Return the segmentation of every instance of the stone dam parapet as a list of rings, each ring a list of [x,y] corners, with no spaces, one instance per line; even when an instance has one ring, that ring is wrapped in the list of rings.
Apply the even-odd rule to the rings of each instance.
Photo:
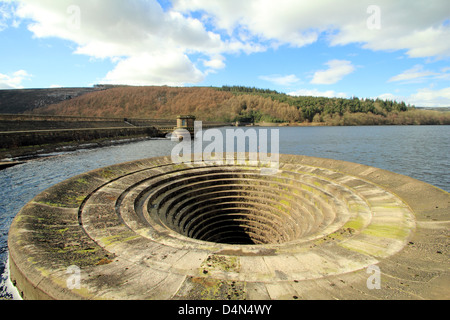
[[[113,118],[82,117],[60,116],[20,115],[0,115],[0,149],[12,149],[16,148],[72,142],[86,142],[99,139],[114,139],[132,137],[165,137],[167,133],[173,132],[177,124],[177,120],[157,119]],[[228,125],[227,123],[211,122],[204,122],[204,128],[218,127]]]
[[[98,139],[113,139],[122,137],[139,136],[157,137],[162,136],[158,129],[154,127],[129,127],[125,128],[101,128],[79,129],[49,130],[9,132],[0,132],[0,148],[15,148],[28,146],[52,144],[76,141],[78,142],[85,141],[90,141]]]

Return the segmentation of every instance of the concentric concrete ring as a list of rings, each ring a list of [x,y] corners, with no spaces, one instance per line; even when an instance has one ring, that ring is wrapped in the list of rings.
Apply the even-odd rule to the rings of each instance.
[[[10,230],[9,242],[11,277],[25,298],[83,299],[360,299],[449,298],[448,241],[449,194],[428,184],[394,173],[353,163],[300,156],[280,155],[279,171],[270,175],[263,173],[264,165],[256,161],[235,161],[232,165],[219,161],[173,164],[169,157],[155,158],[117,165],[87,173],[68,180],[40,194],[18,214]],[[374,264],[381,271],[380,290],[370,284]]]

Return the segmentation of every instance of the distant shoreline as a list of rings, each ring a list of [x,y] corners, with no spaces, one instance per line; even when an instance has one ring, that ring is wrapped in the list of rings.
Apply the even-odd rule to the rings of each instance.
[[[367,124],[345,125],[333,124],[319,123],[314,122],[312,123],[257,123],[253,125],[247,125],[250,127],[306,127],[343,127],[366,126],[429,126],[427,125],[436,126],[441,126],[450,125],[450,124]]]

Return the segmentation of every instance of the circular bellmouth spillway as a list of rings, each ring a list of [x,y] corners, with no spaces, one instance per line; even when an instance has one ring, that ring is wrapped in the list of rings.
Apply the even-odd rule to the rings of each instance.
[[[244,159],[234,158],[231,164],[217,160],[174,165],[168,157],[148,159],[100,169],[68,180],[40,194],[18,214],[10,230],[9,241],[11,278],[25,298],[84,299],[331,299],[449,298],[448,245],[448,193],[420,181],[379,169],[346,162],[300,156],[281,155],[274,171],[248,156]],[[370,275],[377,270],[381,271],[381,290],[369,285]]]

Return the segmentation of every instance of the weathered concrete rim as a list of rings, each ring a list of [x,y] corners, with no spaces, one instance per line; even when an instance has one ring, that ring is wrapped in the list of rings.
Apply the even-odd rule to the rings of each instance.
[[[195,250],[196,239],[185,248],[171,245],[176,241],[183,241],[183,237],[177,239],[149,238],[141,236],[146,232],[143,228],[129,229],[118,216],[114,221],[108,215],[114,208],[105,203],[97,207],[88,201],[100,195],[95,192],[110,184],[110,191],[114,191],[114,183],[138,173],[148,172],[151,167],[156,171],[165,166],[182,169],[184,165],[173,165],[169,157],[154,158],[120,164],[86,173],[63,182],[43,192],[22,209],[11,226],[8,241],[10,260],[11,278],[26,299],[225,299],[288,299],[294,297],[328,299],[336,298],[347,299],[449,299],[450,277],[448,268],[449,216],[449,193],[423,182],[381,169],[342,161],[302,156],[280,155],[281,170],[301,166],[310,169],[309,176],[331,174],[326,177],[337,182],[356,193],[361,183],[367,183],[385,191],[388,196],[402,201],[401,216],[406,218],[399,241],[389,242],[391,229],[364,230],[364,237],[343,239],[337,234],[323,236],[292,252],[279,246],[260,245],[253,248],[233,245],[201,245]],[[383,289],[379,290],[368,290],[366,266],[377,264],[382,272]],[[75,265],[81,269],[81,288],[68,288],[70,277],[66,268]],[[371,208],[377,217],[389,220],[391,210],[387,206]],[[300,270],[296,267],[287,273],[289,264],[298,266],[298,261],[310,263],[321,270]],[[87,230],[79,214],[86,205],[92,212]],[[92,238],[91,232],[110,232],[110,237],[103,235],[101,243]],[[365,248],[369,244],[380,243],[380,248]],[[389,250],[394,243],[396,250]],[[327,268],[323,267],[323,262],[328,263]],[[372,199],[370,194],[363,199]],[[382,246],[386,239],[387,248]]]

